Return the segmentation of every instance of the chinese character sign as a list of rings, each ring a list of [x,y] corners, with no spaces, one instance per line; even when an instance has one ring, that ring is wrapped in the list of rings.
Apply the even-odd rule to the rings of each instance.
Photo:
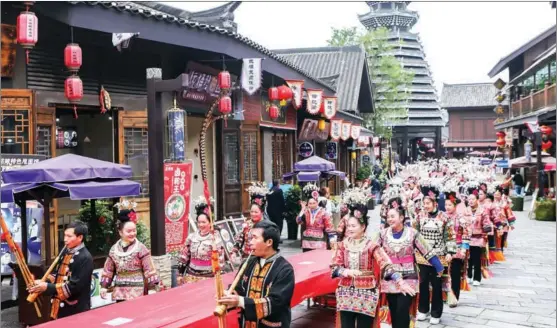
[[[349,139],[351,135],[351,129],[352,123],[344,123],[343,121],[341,129],[341,139],[345,141]]]
[[[324,107],[324,116],[328,119],[332,119],[336,115],[337,107],[337,97],[323,97]]]
[[[370,137],[368,136],[360,136],[358,139],[358,145],[363,147],[367,147],[370,143]]]
[[[352,139],[357,140],[359,140],[358,139],[360,135],[361,126],[359,125],[352,125],[350,135]]]
[[[343,121],[341,120],[331,120],[330,130],[330,134],[331,138],[333,141],[337,141],[340,139],[341,135]]]
[[[323,91],[321,90],[311,89],[307,89],[307,103],[306,108],[308,113],[315,115],[319,113],[321,106]]]
[[[302,104],[302,98],[304,81],[302,80],[284,80],[291,89],[293,93],[293,104],[296,109],[297,109],[301,108]]]
[[[167,253],[179,250],[185,242],[188,232],[188,216],[190,208],[190,199],[192,180],[193,162],[189,161],[185,163],[164,163],[164,190],[165,212],[165,229],[166,249]]]
[[[261,58],[244,58],[243,61],[242,74],[241,81],[242,89],[246,91],[250,96],[260,89],[261,85],[262,70],[261,69]]]

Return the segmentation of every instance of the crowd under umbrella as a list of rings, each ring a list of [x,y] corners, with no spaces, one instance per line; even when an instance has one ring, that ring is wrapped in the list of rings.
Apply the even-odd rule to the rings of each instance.
[[[16,203],[21,209],[21,223],[26,228],[26,201],[35,200],[43,206],[43,217],[46,260],[46,265],[50,264],[51,245],[50,236],[50,202],[57,198],[69,198],[73,200],[91,200],[91,212],[95,213],[95,199],[139,196],[141,189],[139,182],[127,180],[133,176],[131,166],[109,162],[72,154],[67,154],[33,164],[2,172],[2,182],[0,195],[2,203]],[[22,229],[22,254],[27,254],[27,229]]]
[[[293,172],[290,172],[283,175],[283,180],[289,180],[296,178],[300,182],[317,182],[323,179],[329,179],[338,175],[341,179],[345,179],[346,176],[344,172],[338,171],[337,172],[335,163],[329,161],[318,156],[311,156],[311,157],[295,163]]]

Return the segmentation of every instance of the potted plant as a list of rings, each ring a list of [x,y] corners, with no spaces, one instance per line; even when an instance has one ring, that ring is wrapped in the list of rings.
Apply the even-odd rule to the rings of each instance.
[[[296,184],[286,192],[285,198],[286,212],[283,214],[287,222],[288,236],[288,240],[297,240],[298,234],[298,225],[296,219],[301,210],[300,199],[301,201],[302,191],[301,187],[297,184]]]
[[[524,194],[519,194],[521,195],[515,195],[510,197],[512,202],[512,210],[515,211],[523,211],[524,203]]]
[[[534,214],[535,212],[535,219],[539,221],[556,221],[556,200],[543,197],[541,197],[536,200],[535,209]]]

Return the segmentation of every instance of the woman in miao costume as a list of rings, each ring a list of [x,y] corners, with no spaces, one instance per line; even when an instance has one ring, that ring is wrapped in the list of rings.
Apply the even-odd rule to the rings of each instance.
[[[493,203],[495,208],[495,214],[503,224],[501,238],[499,239],[500,245],[500,249],[502,253],[507,246],[507,240],[509,231],[514,229],[514,225],[516,221],[516,218],[511,208],[512,206],[512,202],[508,196],[509,192],[509,188],[504,188],[501,184],[500,186],[495,186],[494,199]]]
[[[333,278],[340,278],[339,284],[336,291],[337,317],[336,326],[341,328],[372,327],[379,298],[378,286],[381,279],[392,281],[402,292],[414,295],[414,289],[402,279],[402,275],[394,270],[392,263],[386,253],[379,245],[366,235],[366,230],[368,225],[367,210],[367,202],[368,198],[365,194],[353,189],[344,194],[345,203],[351,208],[348,220],[345,239],[338,243],[331,265]]]
[[[354,196],[352,195],[358,195],[359,198],[364,199],[371,199],[371,194],[369,194],[367,190],[355,187],[347,189],[343,192],[341,196],[341,200],[340,211],[342,216],[337,227],[337,243],[343,240],[346,234],[346,229],[351,213],[353,210],[352,206],[354,206],[353,200]],[[367,203],[365,203],[365,204],[367,208]]]
[[[488,279],[491,275],[488,268],[489,262],[488,258],[487,239],[487,234],[492,231],[492,223],[489,217],[488,211],[481,206],[478,201],[479,189],[479,184],[475,181],[469,181],[466,185],[468,193],[468,205],[466,209],[465,215],[470,223],[470,245],[469,258],[467,270],[468,282],[476,286],[481,285],[482,276]]]
[[[121,203],[114,205],[119,209],[118,218],[118,230],[120,238],[111,248],[105,262],[101,277],[101,289],[100,293],[102,298],[106,298],[107,292],[112,291],[112,300],[118,302],[130,300],[149,294],[149,290],[155,291],[159,284],[159,278],[151,256],[150,250],[136,238],[137,234],[137,215],[135,211],[136,203],[125,200]]]
[[[336,232],[330,214],[318,203],[319,193],[317,186],[313,184],[309,183],[303,188],[303,194],[307,200],[307,203],[303,201],[301,211],[296,219],[297,223],[303,226],[302,241],[302,248],[303,252],[310,251],[316,249],[327,249],[327,238],[332,245],[336,242]]]
[[[440,276],[443,271],[443,267],[439,259],[428,243],[417,230],[404,224],[406,213],[401,197],[397,197],[388,200],[388,227],[378,233],[376,237],[377,242],[383,249],[390,259],[394,271],[401,275],[405,283],[410,286],[411,290],[401,290],[401,284],[391,279],[382,279],[380,283],[380,300],[378,308],[378,314],[375,327],[383,327],[390,324],[393,328],[401,328],[414,327],[415,323],[418,305],[419,277],[415,254],[419,253],[435,268]]]
[[[233,251],[235,252],[239,251],[241,255],[242,259],[246,259],[249,255],[251,251],[249,244],[251,239],[251,230],[256,223],[266,218],[265,208],[266,202],[266,195],[270,192],[268,187],[263,182],[253,182],[251,186],[247,190],[249,194],[251,202],[250,209],[250,217],[246,219],[246,220],[242,226],[242,231],[238,232],[235,238],[236,243]]]
[[[448,267],[453,255],[456,253],[456,246],[454,226],[454,222],[448,218],[446,214],[438,209],[439,190],[437,186],[442,184],[442,180],[435,178],[423,181],[422,187],[423,199],[423,210],[417,215],[414,227],[419,231],[439,258],[448,276]],[[446,285],[447,278],[437,276],[437,270],[418,252],[415,257],[419,265],[420,285],[419,310],[417,318],[420,321],[426,320],[431,308],[431,313],[430,324],[439,324],[443,311],[443,289],[449,293],[451,288]]]
[[[224,268],[224,248],[221,238],[215,230],[214,237],[211,233],[211,227],[208,215],[209,207],[204,196],[200,196],[194,202],[195,206],[197,231],[189,234],[178,258],[178,269],[179,273],[178,282],[179,285],[192,283],[210,278],[214,276],[211,260],[211,256],[213,248],[213,237],[216,238],[216,245],[219,256],[220,268]],[[214,213],[213,208],[213,198],[211,198],[211,212]]]
[[[493,203],[493,188],[488,188],[488,184],[483,181],[480,185],[478,192],[478,200],[480,205],[486,210],[489,217],[492,223],[493,228],[491,232],[488,233],[488,242],[489,252],[488,257],[490,265],[491,264],[497,261],[498,262],[505,261],[504,255],[501,250],[496,247],[501,237],[500,235],[502,231],[498,231],[500,227],[502,229],[503,222],[501,222],[499,217],[497,217],[495,211],[495,207]]]
[[[459,299],[461,290],[470,290],[466,278],[466,267],[468,259],[470,236],[469,223],[466,216],[457,211],[457,206],[462,202],[457,194],[458,188],[458,183],[454,178],[445,183],[444,189],[445,191],[445,205],[447,217],[453,222],[457,249],[456,253],[449,264],[450,283],[449,287],[456,297],[455,301],[449,304],[450,307],[456,307]]]

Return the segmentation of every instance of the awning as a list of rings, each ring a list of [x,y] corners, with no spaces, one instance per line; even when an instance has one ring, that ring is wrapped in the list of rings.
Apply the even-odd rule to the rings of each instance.
[[[301,182],[308,182],[319,181],[321,173],[320,171],[314,171],[312,172],[299,172],[297,176],[298,181]]]
[[[483,148],[496,147],[496,142],[494,141],[492,142],[449,142],[445,143],[444,147],[447,148],[470,147],[473,148]]]
[[[311,157],[295,163],[294,168],[295,171],[330,171],[336,169],[336,164],[320,157],[316,156],[311,156]]]
[[[518,76],[509,82],[510,84],[514,84],[519,81],[525,76],[529,75],[531,73],[535,72],[535,70],[539,68],[544,61],[551,57],[555,57],[556,53],[557,47],[555,44],[552,48],[550,48],[540,55],[536,61],[525,70]]]
[[[516,127],[524,125],[527,122],[534,120],[539,120],[537,121],[543,120],[547,117],[555,116],[556,105],[552,105],[554,106],[547,107],[527,114],[512,118],[501,123],[493,125],[496,130],[500,130],[512,127]]]
[[[360,132],[360,136],[368,137],[373,138],[373,134],[371,130],[367,129],[368,128],[361,127]]]
[[[333,170],[334,171],[323,172],[326,174],[332,176],[339,176],[341,180],[344,180],[346,176],[345,172],[344,172]]]

